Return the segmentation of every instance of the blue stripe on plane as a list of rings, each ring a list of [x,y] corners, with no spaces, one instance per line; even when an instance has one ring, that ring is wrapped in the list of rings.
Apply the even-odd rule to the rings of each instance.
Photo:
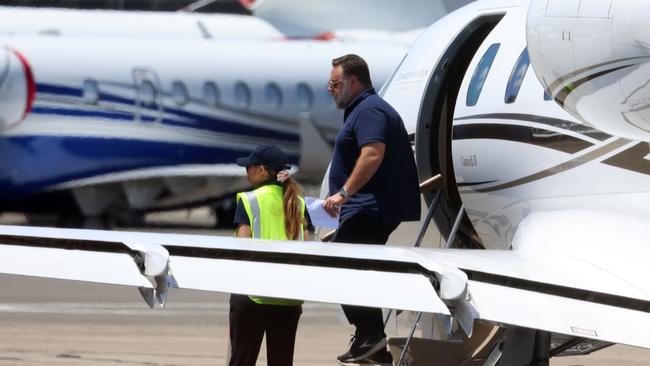
[[[85,138],[66,136],[32,136],[30,137],[7,137],[0,140],[0,156],[10,156],[12,159],[0,159],[0,199],[9,200],[18,200],[31,194],[42,192],[50,186],[111,173],[116,173],[145,168],[170,167],[187,164],[234,164],[237,158],[248,155],[250,151],[244,148],[229,149],[218,147],[210,147],[185,144],[135,140],[98,138]],[[297,164],[299,159],[298,155],[290,155],[291,164]]]
[[[204,130],[219,132],[225,132],[239,135],[260,137],[261,138],[299,143],[300,139],[299,134],[279,132],[275,130],[264,128],[249,126],[234,122],[225,121],[221,119],[216,119],[208,116],[196,114],[184,111],[175,110],[165,107],[165,111],[188,119],[180,121],[169,119],[165,119],[170,124],[177,126],[190,126]]]
[[[116,112],[91,111],[87,110],[82,110],[62,108],[50,107],[37,106],[32,109],[31,113],[37,114],[52,115],[68,116],[79,117],[94,117],[118,120],[131,121],[135,118],[132,114]]]
[[[135,101],[127,98],[103,92],[100,92],[99,97],[100,101],[104,101],[118,103],[125,104],[130,106],[134,106],[136,105]]]
[[[193,128],[215,132],[220,132],[247,136],[251,136],[293,142],[299,142],[300,139],[299,134],[280,132],[275,130],[264,128],[248,126],[238,123],[223,120],[182,110],[164,107],[164,112],[170,113],[189,119],[186,121],[181,121],[165,118],[161,119],[163,124]],[[53,108],[49,111],[53,114],[81,117],[92,117],[111,118],[112,112],[87,111],[59,108]],[[81,96],[83,91],[71,87],[49,84],[38,84],[38,90],[47,93]],[[100,100],[114,102],[134,106],[135,102],[127,98],[106,93],[100,93]],[[152,113],[158,113],[157,106],[144,106],[146,110]],[[47,114],[46,107],[36,107],[34,113]],[[125,112],[123,113],[115,114],[117,120],[128,120],[124,117],[129,114]],[[153,121],[156,117],[142,116],[141,119],[145,121]],[[134,115],[130,114],[132,120]]]
[[[39,93],[46,93],[62,95],[81,97],[83,96],[83,91],[80,89],[61,85],[49,84],[37,83],[36,92]]]

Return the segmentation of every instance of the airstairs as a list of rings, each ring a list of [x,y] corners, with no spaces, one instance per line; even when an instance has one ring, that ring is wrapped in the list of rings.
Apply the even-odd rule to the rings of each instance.
[[[391,328],[391,333],[395,334],[404,328],[403,324],[408,323],[409,330],[406,337],[390,337],[388,344],[393,357],[395,366],[428,366],[432,365],[441,366],[494,366],[501,358],[505,329],[479,321],[475,321],[471,335],[467,335],[452,317],[441,315],[393,311],[392,309],[385,311],[384,325],[387,330]],[[439,174],[419,184],[421,193],[433,194],[433,198],[428,208],[425,218],[421,224],[413,247],[420,247],[426,235],[442,194],[441,186],[442,178]],[[445,241],[444,248],[452,248],[465,211],[462,204],[453,221],[450,232]],[[335,231],[331,231],[321,237],[321,241],[330,241]]]
[[[501,354],[499,345],[502,339],[503,329],[495,326],[480,322],[475,322],[472,334],[468,335],[454,322],[453,318],[432,314],[414,313],[410,318],[410,329],[406,337],[394,337],[389,339],[389,348],[395,359],[394,365],[401,366],[434,365],[449,366],[462,366],[479,365],[494,366],[498,361]],[[441,175],[437,175],[419,184],[421,193],[433,193],[433,198],[428,208],[425,218],[422,222],[413,247],[420,247],[426,234],[443,191],[440,186],[442,179]],[[454,246],[455,239],[464,214],[464,208],[462,204],[455,217],[450,231],[445,241],[444,248],[450,248]],[[390,310],[385,315],[385,326],[389,326],[389,322],[395,322],[395,331],[399,322],[396,317],[409,317]],[[419,327],[420,335],[416,337],[416,331]]]

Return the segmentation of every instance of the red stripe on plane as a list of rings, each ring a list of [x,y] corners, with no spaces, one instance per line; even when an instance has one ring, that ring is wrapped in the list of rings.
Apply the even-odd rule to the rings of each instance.
[[[27,86],[27,101],[22,118],[23,120],[31,110],[35,99],[36,90],[36,86],[35,79],[33,74],[32,69],[28,61],[24,55],[17,50],[13,49],[13,51],[20,61],[22,65],[25,75]]]

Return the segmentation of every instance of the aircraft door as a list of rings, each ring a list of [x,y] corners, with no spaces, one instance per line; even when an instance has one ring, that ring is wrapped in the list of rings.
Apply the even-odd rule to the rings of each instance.
[[[162,93],[159,80],[155,72],[149,68],[135,68],[133,71],[133,76],[136,93],[135,104],[136,109],[135,118],[136,122],[153,123],[161,122],[163,113],[163,102]]]

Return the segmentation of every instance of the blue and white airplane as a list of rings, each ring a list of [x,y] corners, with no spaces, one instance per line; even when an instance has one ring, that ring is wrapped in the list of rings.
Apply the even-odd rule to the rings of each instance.
[[[275,142],[290,152],[304,180],[319,181],[328,164],[333,136],[342,120],[322,82],[331,58],[349,52],[360,53],[370,60],[376,87],[381,86],[423,28],[402,31],[388,21],[384,26],[392,31],[369,29],[366,19],[359,21],[356,29],[346,29],[339,16],[326,37],[330,42],[308,40],[281,33],[269,23],[258,17],[214,14],[64,10],[0,7],[0,31],[8,78],[34,79],[29,97],[14,84],[0,83],[4,97],[3,124],[7,125],[0,133],[0,152],[11,157],[0,166],[0,210],[55,214],[74,218],[73,226],[116,216],[138,220],[142,212],[200,204],[227,196],[246,185],[242,170],[232,165],[234,157],[263,142]],[[447,10],[429,2],[417,2],[431,11],[432,20],[443,15]],[[371,9],[377,15],[392,9],[384,2]],[[280,7],[305,11],[298,3],[282,2]],[[228,200],[217,208],[218,215],[227,214]],[[21,112],[29,100],[29,113]],[[23,148],[28,141],[36,150]],[[26,117],[17,127],[18,115]]]
[[[362,44],[354,42],[284,41],[163,40],[154,38],[36,37],[1,37],[0,76],[0,157],[0,206],[27,212],[76,212],[88,216],[101,216],[117,204],[132,210],[153,210],[199,203],[221,197],[246,187],[245,172],[234,164],[235,158],[247,154],[260,144],[273,143],[287,151],[303,179],[320,180],[330,158],[331,144],[342,118],[327,92],[325,80],[332,58],[348,53],[363,54],[373,66],[372,75],[377,85],[382,85],[405,54],[405,47],[397,45]]]

